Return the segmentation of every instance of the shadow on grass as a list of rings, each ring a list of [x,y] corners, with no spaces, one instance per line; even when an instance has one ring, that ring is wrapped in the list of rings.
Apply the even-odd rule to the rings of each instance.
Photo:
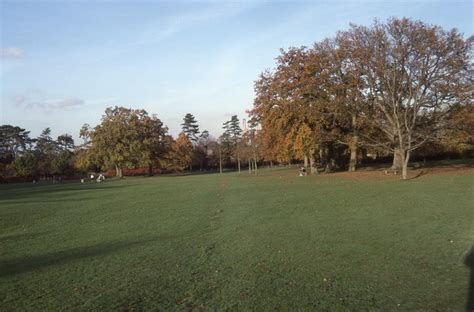
[[[211,170],[213,171],[193,171],[181,172],[169,173],[161,175],[163,177],[179,177],[194,176],[209,175],[220,174],[220,171],[216,170]],[[223,173],[237,172],[237,170],[229,169],[225,169],[224,168]]]
[[[72,196],[74,194],[68,193],[60,193],[53,196],[46,194],[43,196],[23,197],[18,197],[10,199],[7,199],[3,202],[6,203],[16,205],[15,208],[19,205],[29,205],[33,204],[35,207],[39,207],[38,203],[42,205],[47,205],[51,208],[65,209],[66,207],[71,208],[75,208],[80,209],[86,207],[84,204],[88,202],[95,202],[93,201],[102,202],[109,198],[114,198],[115,194],[110,193],[106,194],[94,193],[94,197],[89,194],[81,194],[76,197]],[[77,204],[77,200],[80,200],[80,204]],[[0,203],[2,203],[1,199]]]
[[[473,245],[470,251],[465,258],[464,262],[466,266],[470,267],[470,276],[468,288],[468,295],[466,305],[466,311],[470,311],[470,312],[474,311],[474,247]]]
[[[48,232],[31,233],[25,232],[27,233],[16,233],[10,234],[0,235],[0,242],[3,242],[11,240],[13,241],[18,240],[26,240],[35,239],[41,236],[48,234]]]
[[[78,184],[74,186],[68,185],[58,185],[60,184],[52,185],[37,185],[31,184],[27,186],[22,186],[18,188],[3,189],[0,193],[0,202],[4,200],[8,200],[25,199],[31,196],[44,195],[48,196],[53,193],[70,192],[83,192],[91,190],[107,190],[127,188],[133,185],[129,184],[125,185],[120,185],[113,183],[109,184],[100,184],[102,185],[94,184]]]
[[[412,167],[411,170],[418,170],[414,176],[407,179],[412,180],[426,175],[435,173],[440,172],[455,172],[464,171],[467,169],[474,169],[474,164],[469,162],[465,162],[447,163],[439,162],[435,164],[429,164],[418,167]]]
[[[169,239],[170,237],[163,236],[146,239],[118,242],[113,242],[98,244],[90,246],[73,248],[65,250],[36,255],[17,258],[0,262],[0,277],[6,277],[53,266],[65,264],[83,259],[85,258],[98,257],[123,250],[140,246],[159,240]]]
[[[474,159],[468,158],[464,159],[451,159],[453,160],[447,159],[443,160],[431,161],[426,162],[423,166],[424,167],[430,168],[439,167],[450,167],[455,168],[461,166],[472,168],[474,167]]]

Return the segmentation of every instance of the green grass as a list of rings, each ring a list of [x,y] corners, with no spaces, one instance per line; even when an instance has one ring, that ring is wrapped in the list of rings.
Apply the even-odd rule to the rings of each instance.
[[[470,274],[465,258],[474,243],[474,174],[465,172],[429,175],[408,181],[355,181],[332,175],[296,177],[296,169],[262,170],[258,176],[231,173],[222,175],[215,174],[177,177],[129,178],[97,184],[68,183],[51,185],[0,185],[0,310],[156,310],[223,309],[268,311],[281,310],[465,310]]]

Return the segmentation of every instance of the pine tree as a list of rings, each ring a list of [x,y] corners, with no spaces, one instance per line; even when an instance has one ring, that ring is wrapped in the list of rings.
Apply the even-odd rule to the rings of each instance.
[[[228,152],[232,154],[237,158],[238,168],[240,174],[240,155],[239,144],[242,138],[242,130],[240,127],[240,122],[237,115],[233,115],[229,121],[226,121],[223,125],[224,133],[221,137],[221,140],[224,147],[224,150],[228,149]]]
[[[184,118],[183,120],[183,124],[181,124],[182,128],[183,131],[191,142],[196,143],[197,143],[198,139],[198,134],[200,133],[198,124],[193,115],[189,113],[187,113]]]

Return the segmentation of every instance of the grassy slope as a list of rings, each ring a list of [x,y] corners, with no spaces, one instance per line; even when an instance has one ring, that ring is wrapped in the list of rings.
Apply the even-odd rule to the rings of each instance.
[[[332,176],[295,177],[296,170],[265,170],[258,176],[231,174],[178,177],[134,178],[97,184],[28,185],[0,186],[0,310],[103,309],[187,309],[193,307],[269,310],[294,308],[343,310],[396,309],[463,310],[466,301],[469,271],[463,259],[474,242],[473,173],[450,173],[426,176],[410,181],[353,181]]]

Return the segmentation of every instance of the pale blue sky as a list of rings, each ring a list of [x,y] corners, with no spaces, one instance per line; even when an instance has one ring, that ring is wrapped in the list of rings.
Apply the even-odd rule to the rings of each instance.
[[[1,98],[0,123],[18,125],[32,131],[35,137],[45,127],[51,127],[54,135],[70,132],[76,139],[82,123],[97,124],[106,107],[116,105],[145,109],[150,113],[156,113],[175,136],[179,131],[182,118],[188,112],[195,115],[202,129],[208,129],[215,137],[221,133],[221,124],[235,114],[244,119],[253,101],[253,83],[264,69],[272,67],[281,47],[309,45],[348,27],[350,23],[370,25],[376,17],[382,21],[389,17],[408,17],[439,25],[447,29],[456,27],[467,37],[473,34],[473,1],[408,1],[170,1],[0,1],[0,43],[1,51],[0,84]]]

